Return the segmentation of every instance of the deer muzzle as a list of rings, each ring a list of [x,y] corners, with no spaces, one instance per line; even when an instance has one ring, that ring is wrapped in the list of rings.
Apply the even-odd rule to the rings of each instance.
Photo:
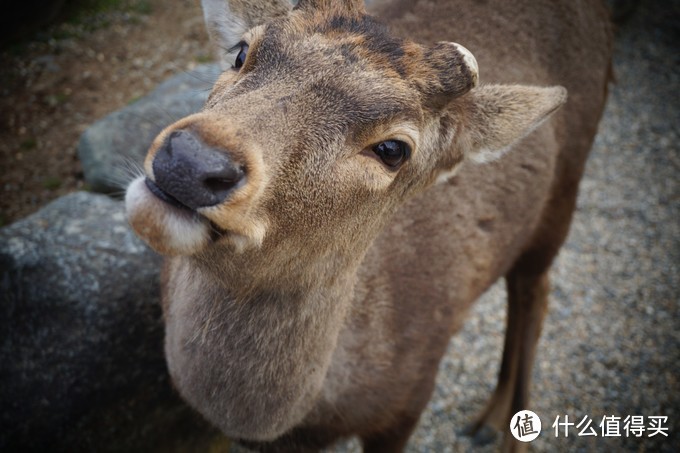
[[[245,183],[246,176],[244,167],[234,161],[226,151],[209,147],[190,131],[177,129],[170,134],[156,154],[152,164],[154,181],[147,179],[147,186],[158,197],[172,204],[179,204],[192,210],[216,205],[225,202],[234,191]]]

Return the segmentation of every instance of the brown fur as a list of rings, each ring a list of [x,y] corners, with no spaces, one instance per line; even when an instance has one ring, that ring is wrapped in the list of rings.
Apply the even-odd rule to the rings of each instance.
[[[212,229],[209,244],[176,246],[171,232],[161,233],[171,207],[156,215],[157,203],[128,197],[131,225],[154,247],[175,257],[166,261],[163,283],[167,362],[173,381],[186,400],[228,435],[265,450],[318,449],[343,436],[360,435],[366,451],[395,451],[403,448],[431,394],[439,360],[474,300],[502,275],[509,281],[509,315],[505,349],[497,391],[475,425],[505,429],[513,413],[528,406],[529,376],[549,290],[547,271],[568,232],[582,170],[604,105],[611,44],[603,7],[594,1],[399,1],[378,3],[376,12],[402,40],[364,14],[362,1],[303,0],[288,16],[263,2],[241,21],[254,28],[242,37],[251,47],[241,72],[227,70],[216,85],[204,110],[169,127],[152,146],[144,168],[153,180],[152,160],[164,137],[172,130],[187,129],[199,134],[208,145],[222,148],[247,169],[248,183],[223,204],[198,210],[203,227]],[[397,170],[387,169],[371,151],[371,145],[395,138],[412,145],[412,158]],[[461,50],[440,40],[460,41],[478,58],[481,82],[518,85],[481,85]],[[229,1],[232,13],[243,11],[248,2]],[[473,162],[497,158],[514,142],[514,149],[488,164]],[[521,449],[506,436],[506,451]]]

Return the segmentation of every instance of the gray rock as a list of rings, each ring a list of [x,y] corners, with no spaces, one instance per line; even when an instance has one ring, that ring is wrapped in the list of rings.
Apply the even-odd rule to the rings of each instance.
[[[0,230],[0,440],[0,451],[176,451],[188,442],[199,444],[212,441],[213,431],[185,405],[171,388],[167,375],[163,352],[163,331],[158,296],[158,278],[160,259],[133,234],[127,225],[122,204],[105,196],[80,192],[61,198],[30,217]]]
[[[137,172],[152,141],[162,129],[179,119],[200,110],[205,102],[212,86],[220,73],[218,64],[207,64],[168,79],[147,96],[120,110],[106,116],[87,129],[81,137],[78,146],[78,154],[83,166],[84,177],[93,190],[103,192],[119,191],[132,179],[129,174]]]

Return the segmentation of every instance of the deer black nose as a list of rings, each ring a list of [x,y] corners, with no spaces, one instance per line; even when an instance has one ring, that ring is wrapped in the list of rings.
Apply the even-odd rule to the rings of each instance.
[[[156,154],[152,164],[156,186],[186,207],[194,209],[216,205],[226,200],[230,194],[245,178],[245,172],[243,168],[232,160],[226,152],[211,147],[202,142],[197,136],[187,130],[178,130],[171,133]]]

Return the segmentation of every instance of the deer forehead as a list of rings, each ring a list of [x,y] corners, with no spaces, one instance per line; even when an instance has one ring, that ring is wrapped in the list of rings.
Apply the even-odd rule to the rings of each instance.
[[[271,133],[280,142],[287,139],[317,146],[339,141],[351,147],[367,146],[373,141],[390,139],[390,134],[406,135],[415,145],[423,118],[418,92],[411,85],[407,76],[411,51],[408,43],[392,37],[370,18],[349,18],[340,16],[317,23],[305,21],[301,24],[292,17],[253,29],[243,37],[249,46],[247,63],[240,72],[229,70],[218,81],[207,104],[207,109],[257,126],[260,139]]]

